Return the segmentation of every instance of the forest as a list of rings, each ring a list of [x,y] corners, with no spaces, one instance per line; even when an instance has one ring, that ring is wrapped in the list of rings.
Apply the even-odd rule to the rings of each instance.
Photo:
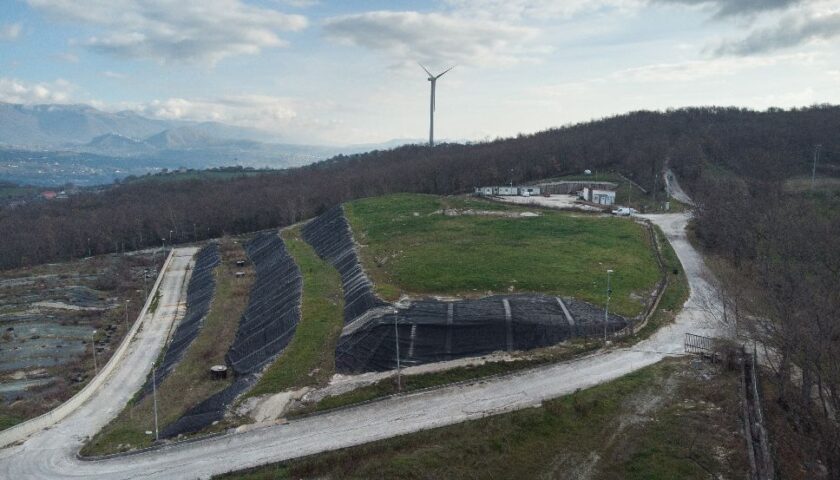
[[[0,268],[12,268],[97,254],[184,242],[286,225],[317,215],[333,205],[351,199],[397,192],[449,194],[466,192],[479,185],[530,181],[587,170],[620,172],[657,193],[662,187],[659,173],[668,162],[690,186],[698,182],[706,168],[715,168],[768,181],[809,173],[814,143],[824,144],[820,172],[840,174],[840,168],[828,153],[840,151],[840,143],[831,134],[840,130],[840,107],[818,106],[803,109],[756,111],[733,108],[692,108],[659,112],[641,111],[526,135],[475,144],[440,144],[433,149],[417,145],[334,158],[311,165],[270,174],[228,179],[195,179],[176,182],[135,182],[73,196],[67,201],[34,203],[0,212]]]

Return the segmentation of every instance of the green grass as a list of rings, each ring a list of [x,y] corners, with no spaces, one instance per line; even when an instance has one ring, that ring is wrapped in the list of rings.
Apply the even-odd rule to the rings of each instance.
[[[663,326],[674,321],[690,294],[690,288],[682,265],[672,247],[659,227],[654,226],[661,251],[661,255],[668,281],[665,291],[656,310],[645,327],[636,333],[636,338],[645,338]]]
[[[606,269],[614,269],[612,310],[627,317],[642,312],[643,304],[640,300],[650,292],[659,278],[659,271],[643,227],[625,219],[542,211],[540,217],[510,218],[487,216],[463,216],[449,217],[433,213],[444,207],[451,200],[429,195],[401,194],[355,201],[345,205],[360,251],[364,267],[376,285],[377,293],[391,301],[404,294],[482,296],[490,292],[542,292],[573,297],[597,304],[603,303],[606,289]],[[475,199],[474,205],[489,208],[492,203]]]
[[[248,396],[252,396],[283,391],[304,386],[326,384],[335,370],[334,349],[343,325],[343,296],[340,277],[338,273],[330,264],[319,258],[315,252],[300,236],[300,227],[283,231],[283,237],[288,250],[303,273],[302,317],[292,340],[280,356],[267,370]]]
[[[25,418],[9,414],[0,413],[0,430],[4,430],[24,421]]]
[[[543,403],[542,407],[529,409],[383,440],[359,446],[226,475],[219,478],[247,480],[298,478],[420,479],[525,478],[666,479],[704,479],[713,478],[745,478],[747,470],[743,439],[739,434],[738,372],[721,371],[707,365],[695,368],[689,359],[671,359],[602,385]]]
[[[233,261],[244,258],[245,254],[241,246],[230,239],[224,239],[220,245],[221,263],[215,270],[216,290],[210,311],[199,334],[187,350],[181,361],[168,377],[157,386],[159,422],[161,428],[176,420],[192,406],[228,386],[233,380],[211,380],[208,367],[218,364],[224,364],[224,355],[234,338],[240,317],[245,308],[254,275],[253,266],[236,267]],[[82,450],[83,455],[101,455],[150,446],[153,439],[144,432],[153,429],[153,400],[150,394],[139,400],[135,397],[118,416],[91,439]],[[234,271],[246,272],[245,278],[235,278]]]

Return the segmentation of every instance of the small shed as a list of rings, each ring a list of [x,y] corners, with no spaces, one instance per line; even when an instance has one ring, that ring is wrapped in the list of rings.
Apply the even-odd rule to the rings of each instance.
[[[607,190],[594,188],[584,187],[579,195],[583,200],[594,203],[604,205],[613,205],[615,202],[616,192],[612,190]]]

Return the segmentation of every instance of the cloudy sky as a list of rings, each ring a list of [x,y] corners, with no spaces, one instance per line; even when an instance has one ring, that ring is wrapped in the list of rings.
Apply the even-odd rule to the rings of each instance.
[[[840,0],[440,0],[436,1],[318,0],[1,0],[0,5],[0,101],[19,103],[87,103],[106,110],[134,110],[153,117],[217,121],[271,131],[280,142],[348,144],[425,137],[428,126],[428,83],[418,61],[435,71],[458,65],[439,82],[435,135],[440,138],[477,140],[525,133],[628,111],[698,105],[733,105],[757,108],[802,106],[817,103],[840,103]]]

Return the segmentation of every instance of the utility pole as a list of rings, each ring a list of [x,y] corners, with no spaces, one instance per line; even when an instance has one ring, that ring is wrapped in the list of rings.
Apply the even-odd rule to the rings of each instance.
[[[398,322],[398,316],[394,314],[395,347],[396,354],[397,376],[397,387],[398,393],[401,392],[401,380],[400,357],[399,341]]]
[[[98,368],[96,354],[95,335],[97,332],[97,330],[93,330],[92,334],[91,334],[93,358],[95,371],[95,377],[98,373]]]
[[[126,335],[127,333],[129,328],[128,327],[128,308],[130,301],[130,299],[126,299],[125,304],[125,317],[124,324],[125,322]]]
[[[818,160],[821,147],[821,144],[817,144],[815,147],[814,155],[814,159],[812,169],[811,190],[813,190],[815,185],[815,181],[816,167]]]
[[[155,439],[157,441],[159,440],[158,419],[158,412],[156,390],[156,378],[155,365],[152,366],[153,382],[153,393],[154,415]]]
[[[606,271],[608,275],[607,282],[607,296],[605,312],[604,323],[604,342],[606,345],[607,339],[607,328],[608,320],[609,304],[611,296],[611,275],[613,272],[612,268]]]

